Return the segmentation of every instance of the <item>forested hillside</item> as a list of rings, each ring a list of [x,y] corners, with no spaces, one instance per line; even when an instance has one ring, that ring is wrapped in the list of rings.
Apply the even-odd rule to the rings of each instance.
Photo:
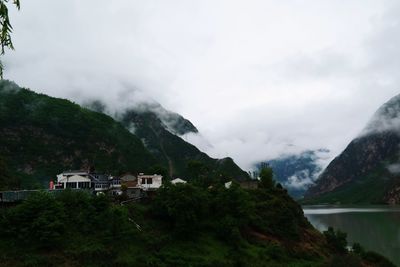
[[[210,177],[227,180],[242,180],[248,178],[247,173],[243,171],[229,158],[219,160],[213,159],[175,134],[198,131],[191,123],[175,113],[165,113],[162,118],[153,112],[140,112],[128,111],[120,116],[120,123],[109,116],[80,106],[67,100],[55,98],[24,89],[9,81],[0,81],[0,174],[4,173],[0,179],[0,188],[4,189],[41,187],[46,186],[50,179],[55,179],[55,175],[65,170],[74,169],[94,169],[99,172],[105,172],[116,175],[127,172],[137,173],[142,172],[160,173],[168,178],[181,176],[186,179],[195,179],[207,173]],[[136,131],[129,131],[134,123]]]
[[[54,98],[24,89],[9,81],[0,81],[0,156],[2,164],[7,166],[7,177],[17,177],[22,184],[8,183],[12,187],[19,187],[27,188],[47,184],[50,179],[55,179],[55,175],[67,169],[83,169],[94,168],[99,171],[109,172],[115,174],[129,171],[133,172],[146,171],[158,162],[146,149],[139,138],[133,135],[120,124],[108,116],[81,107],[67,100]]]
[[[0,258],[2,266],[167,266],[175,267],[188,266],[251,266],[255,267],[288,266],[296,267],[317,266],[350,266],[354,267],[369,266],[394,266],[384,258],[372,252],[365,252],[360,246],[356,246],[353,253],[346,251],[346,234],[331,229],[323,234],[314,229],[304,216],[301,207],[289,197],[285,189],[275,186],[270,176],[257,189],[247,191],[234,184],[229,188],[225,188],[222,183],[217,183],[211,188],[190,184],[166,185],[161,188],[154,199],[125,205],[111,202],[105,195],[92,196],[82,191],[78,192],[67,190],[55,197],[47,193],[38,193],[15,207],[0,210]]]

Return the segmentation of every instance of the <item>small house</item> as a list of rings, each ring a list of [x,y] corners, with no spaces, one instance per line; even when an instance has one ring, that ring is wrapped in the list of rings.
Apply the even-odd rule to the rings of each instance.
[[[175,178],[177,179],[174,179],[170,182],[175,185],[176,184],[183,183],[181,184],[185,184],[188,182],[184,180],[179,178]]]
[[[56,188],[63,189],[69,188],[74,189],[88,189],[92,187],[91,180],[89,176],[89,173],[85,171],[66,171],[61,174],[57,175],[57,183]]]
[[[123,185],[128,188],[138,187],[138,181],[137,177],[131,174],[125,174],[119,178],[121,182],[121,185]]]
[[[141,196],[141,190],[139,186],[138,185],[138,181],[137,177],[131,174],[126,174],[120,177],[121,183],[121,190],[123,186],[128,198],[137,198]]]
[[[138,186],[145,191],[151,191],[156,190],[161,187],[162,183],[162,178],[164,178],[160,175],[155,174],[153,175],[146,175],[142,173],[141,172],[138,176]]]
[[[110,176],[108,175],[96,173],[90,173],[86,171],[79,170],[77,171],[66,171],[58,175],[57,176],[57,183],[55,186],[56,189],[64,189],[68,188],[75,189],[91,189],[97,192],[109,190],[110,188]]]

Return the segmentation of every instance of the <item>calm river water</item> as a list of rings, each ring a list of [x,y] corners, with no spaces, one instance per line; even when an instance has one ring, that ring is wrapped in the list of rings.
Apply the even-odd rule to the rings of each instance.
[[[330,226],[345,232],[348,234],[348,238],[349,245],[356,241],[369,250],[375,251],[385,256],[398,266],[400,266],[400,206],[304,206],[303,209],[305,215],[308,219],[318,230],[323,231]]]

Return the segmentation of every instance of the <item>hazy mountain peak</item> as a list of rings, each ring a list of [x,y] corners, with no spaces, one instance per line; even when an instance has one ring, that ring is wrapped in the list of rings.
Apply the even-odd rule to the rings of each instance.
[[[118,111],[114,114],[109,114],[109,112],[106,104],[99,100],[95,100],[87,102],[83,105],[92,110],[103,113],[106,113],[118,119],[128,112],[134,112],[139,114],[143,114],[147,113],[156,116],[161,122],[164,128],[170,132],[176,135],[183,135],[189,133],[198,133],[198,129],[188,120],[183,117],[177,113],[170,111],[166,109],[160,104],[156,102],[144,102],[136,103],[129,108],[125,110]]]
[[[397,95],[384,104],[376,111],[360,136],[356,138],[347,146],[345,150],[332,161],[322,173],[314,186],[310,188],[305,195],[309,202],[332,203],[338,202],[347,203],[400,203],[400,194],[391,192],[397,192],[400,187],[400,181],[398,177],[400,166],[399,148],[400,144],[400,95]]]
[[[375,113],[363,131],[361,136],[366,135],[373,133],[379,133],[389,131],[394,131],[400,133],[400,94],[391,99],[380,107]]]
[[[21,89],[15,82],[7,80],[0,80],[0,93],[15,93],[19,91]]]

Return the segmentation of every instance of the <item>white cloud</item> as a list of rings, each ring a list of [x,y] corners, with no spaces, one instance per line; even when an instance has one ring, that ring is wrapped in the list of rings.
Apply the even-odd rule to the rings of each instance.
[[[296,174],[289,177],[288,178],[287,182],[285,182],[284,186],[290,189],[300,189],[304,190],[314,183],[314,181],[310,175],[308,170],[303,170],[303,171],[296,173]]]
[[[16,52],[7,52],[5,77],[38,91],[79,101],[95,98],[105,101],[115,109],[137,104],[142,99],[154,99],[170,110],[176,111],[192,121],[210,145],[204,144],[201,148],[215,157],[231,156],[244,168],[249,168],[254,161],[269,159],[289,152],[328,147],[334,154],[341,151],[350,140],[359,133],[374,112],[380,105],[398,92],[399,86],[400,4],[392,0],[309,1],[289,0],[280,1],[184,0],[113,1],[38,0],[22,2],[21,12],[11,12],[14,29],[13,35]]]
[[[389,131],[394,131],[400,134],[400,95],[397,95],[378,109],[365,128],[361,133],[360,136],[367,135],[373,133],[379,133]]]

